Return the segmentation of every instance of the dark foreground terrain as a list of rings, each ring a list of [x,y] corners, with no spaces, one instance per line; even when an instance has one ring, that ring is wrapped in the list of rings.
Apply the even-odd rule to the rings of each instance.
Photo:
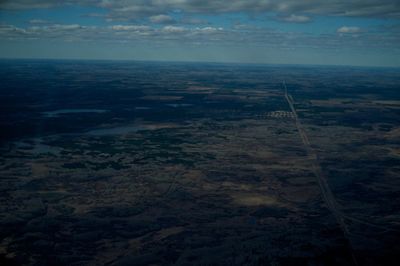
[[[122,62],[46,61],[3,61],[0,67],[0,265],[398,265],[400,244],[400,69],[380,69],[336,67],[255,66],[237,65]]]

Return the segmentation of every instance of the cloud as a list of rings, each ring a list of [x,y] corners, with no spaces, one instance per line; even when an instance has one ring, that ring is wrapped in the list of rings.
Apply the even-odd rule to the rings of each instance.
[[[15,26],[11,25],[1,25],[0,23],[0,37],[7,38],[12,38],[16,36],[17,36],[21,37],[27,33],[27,32],[25,29],[19,28]]]
[[[154,15],[149,17],[149,19],[152,23],[161,24],[171,24],[177,22],[170,16],[162,14],[159,14],[161,15]]]
[[[210,24],[207,20],[197,18],[185,17],[183,18],[179,21],[179,23],[184,24],[203,25],[207,25]]]
[[[237,22],[231,27],[236,30],[255,31],[260,29],[260,27],[254,25],[246,24],[240,22]]]
[[[51,29],[53,29],[58,30],[56,29],[65,30],[73,30],[82,29],[85,27],[78,24],[69,24],[65,25],[64,23],[64,25],[60,24],[54,24],[56,25],[52,25],[46,28]]]
[[[140,18],[165,14],[179,10],[184,13],[209,13],[213,14],[234,12],[255,13],[263,13],[272,12],[284,17],[288,16],[289,20],[302,20],[301,16],[289,15],[287,14],[303,14],[304,16],[317,15],[347,16],[370,17],[388,17],[400,19],[400,4],[399,0],[312,0],[305,1],[295,0],[205,0],[106,0],[38,0],[34,1],[30,0],[8,0],[0,2],[0,8],[5,9],[15,9],[46,8],[64,5],[76,5],[101,7],[107,9],[109,13],[108,16],[115,19]]]
[[[58,24],[48,25],[46,24],[45,26],[41,25],[37,25],[31,26],[24,28],[18,27],[11,25],[0,25],[0,39],[5,40],[21,40],[23,41],[28,40],[39,39],[43,40],[50,39],[67,41],[71,41],[73,40],[77,41],[84,40],[86,36],[91,38],[96,36],[96,27],[92,26],[83,26],[76,24]]]
[[[4,1],[0,1],[0,9],[29,9],[44,8],[48,8],[52,7],[56,5],[59,5],[63,2],[59,1],[41,0],[34,1],[24,0],[13,0],[15,1],[10,0],[6,0]]]
[[[343,26],[337,29],[337,33],[342,33],[346,34],[359,33],[362,31],[361,28],[353,26]]]
[[[196,27],[195,32],[199,33],[212,34],[219,32],[222,32],[224,29],[221,27],[205,27],[201,28],[197,28]]]
[[[397,49],[400,42],[400,32],[396,26],[390,31],[385,31],[378,27],[365,30],[355,27],[344,26],[337,30],[339,34],[335,32],[322,34],[316,34],[297,32],[285,32],[273,29],[239,24],[235,27],[229,28],[206,26],[206,27],[167,25],[160,27],[156,25],[121,25],[99,26],[89,26],[74,24],[33,25],[25,27],[0,24],[0,37],[1,41],[12,40],[49,40],[83,42],[129,43],[131,44],[140,43],[150,46],[157,44],[163,46],[182,44],[201,46],[217,45],[223,47],[245,47],[249,50],[265,47],[281,50],[286,49],[317,49],[322,50],[355,49],[359,50],[368,49],[373,49],[381,51],[388,49],[392,51]]]
[[[173,26],[170,25],[163,27],[162,31],[164,32],[171,33],[181,33],[187,31],[186,28],[179,26]]]
[[[49,21],[41,19],[32,19],[28,21],[30,25],[31,24],[48,24],[49,22]]]
[[[151,29],[151,27],[143,25],[114,25],[109,27],[112,29],[118,31],[147,31]]]
[[[292,14],[289,16],[280,17],[277,19],[285,22],[296,23],[304,23],[311,22],[311,18],[307,16],[301,15],[296,15]]]

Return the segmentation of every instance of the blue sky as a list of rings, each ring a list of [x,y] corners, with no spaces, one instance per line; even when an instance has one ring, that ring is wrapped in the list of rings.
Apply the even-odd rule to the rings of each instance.
[[[16,0],[12,1],[0,1],[0,58],[54,58],[87,59],[145,60],[232,62],[254,63],[360,65],[371,66],[400,66],[400,3],[396,0],[280,0],[118,0],[114,1],[108,0],[51,0]]]

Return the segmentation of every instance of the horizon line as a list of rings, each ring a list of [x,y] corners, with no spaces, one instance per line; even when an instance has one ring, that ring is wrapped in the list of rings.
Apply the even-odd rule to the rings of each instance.
[[[33,57],[29,58],[21,57],[0,57],[0,61],[12,60],[19,61],[17,60],[36,61],[77,61],[110,62],[120,62],[161,63],[189,63],[193,64],[197,63],[204,64],[215,64],[242,65],[265,66],[286,66],[309,67],[339,67],[362,68],[386,68],[395,69],[400,68],[400,66],[380,65],[360,65],[338,64],[323,64],[301,63],[264,63],[250,62],[228,61],[222,61],[182,60],[174,60],[152,59],[119,59],[105,58],[101,59],[89,58],[61,58],[48,57],[50,58],[42,57]]]

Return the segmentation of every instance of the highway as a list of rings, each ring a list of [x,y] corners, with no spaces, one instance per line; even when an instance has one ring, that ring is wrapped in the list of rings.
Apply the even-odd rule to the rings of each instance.
[[[345,223],[346,220],[365,225],[378,229],[382,230],[381,232],[389,231],[396,232],[400,232],[393,228],[388,227],[379,225],[366,221],[349,216],[345,214],[341,211],[329,186],[326,178],[323,173],[319,163],[318,155],[312,147],[305,131],[301,124],[296,110],[294,106],[294,101],[291,95],[288,93],[285,81],[284,80],[283,84],[285,91],[285,98],[290,108],[292,113],[295,120],[296,126],[306,150],[312,164],[312,168],[314,173],[317,178],[319,186],[327,206],[332,212],[345,232],[349,233],[347,225]]]
[[[305,131],[300,121],[296,110],[293,103],[294,102],[292,96],[288,94],[288,91],[284,80],[283,84],[285,91],[285,98],[290,108],[294,118],[296,126],[311,163],[312,169],[317,179],[320,190],[327,207],[331,212],[335,218],[349,244],[349,245],[355,265],[359,265],[358,264],[353,251],[350,232],[347,226],[345,221],[346,217],[339,208],[335,198],[329,186],[326,178],[323,173],[319,163],[318,156],[314,149],[312,147]]]

